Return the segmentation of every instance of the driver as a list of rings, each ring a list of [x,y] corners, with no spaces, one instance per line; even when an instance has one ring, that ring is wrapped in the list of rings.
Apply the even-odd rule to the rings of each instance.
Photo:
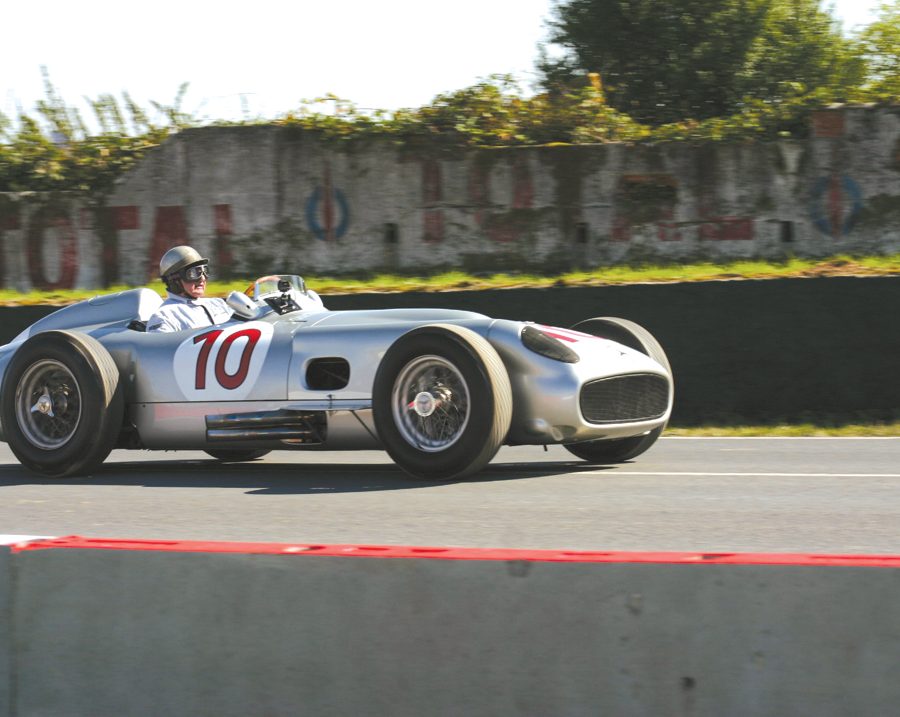
[[[193,328],[201,328],[225,322],[232,318],[232,311],[222,298],[204,298],[208,274],[208,259],[204,258],[193,247],[181,245],[171,248],[161,258],[159,268],[161,278],[166,286],[168,296],[157,311],[147,322],[147,331],[170,332]]]

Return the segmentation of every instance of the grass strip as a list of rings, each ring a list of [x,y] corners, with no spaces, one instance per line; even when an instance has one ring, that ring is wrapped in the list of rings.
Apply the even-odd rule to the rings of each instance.
[[[857,423],[838,426],[825,426],[808,423],[769,425],[680,427],[676,426],[669,426],[663,435],[668,436],[695,437],[900,437],[900,421],[891,423]]]
[[[330,294],[417,291],[429,292],[465,290],[560,287],[737,280],[759,280],[783,278],[816,278],[840,276],[900,276],[900,254],[857,257],[841,255],[819,260],[791,258],[781,262],[758,260],[744,260],[721,264],[707,263],[599,267],[588,271],[579,271],[549,276],[519,273],[503,273],[479,275],[456,271],[424,276],[379,275],[348,277],[305,275],[307,285],[326,298]],[[124,284],[101,290],[86,289],[20,292],[10,289],[0,289],[0,305],[66,305],[95,295],[133,288]],[[212,281],[206,293],[211,296],[224,296],[232,290],[244,291],[251,279],[244,278],[230,281]],[[146,285],[164,294],[161,282],[155,279]]]

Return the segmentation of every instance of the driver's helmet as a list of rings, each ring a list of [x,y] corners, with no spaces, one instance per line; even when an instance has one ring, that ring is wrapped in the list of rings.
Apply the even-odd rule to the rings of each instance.
[[[201,256],[193,247],[182,245],[169,249],[161,258],[159,268],[161,278],[170,292],[178,294],[184,293],[181,283],[181,279],[196,280],[203,276],[208,276],[208,259]]]

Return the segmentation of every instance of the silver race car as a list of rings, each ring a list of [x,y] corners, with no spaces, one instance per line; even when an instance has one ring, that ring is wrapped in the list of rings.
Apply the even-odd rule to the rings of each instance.
[[[416,478],[448,480],[470,476],[488,464],[502,444],[562,444],[577,457],[596,463],[619,463],[646,451],[662,433],[673,407],[673,382],[670,366],[659,343],[639,325],[617,318],[593,318],[568,329],[497,319],[467,311],[416,309],[329,311],[299,276],[264,277],[246,295],[233,291],[227,300],[235,314],[227,324],[172,333],[146,333],[143,324],[162,302],[156,291],[137,289],[102,295],[61,309],[41,319],[0,350],[0,435],[25,467],[50,477],[63,477],[93,472],[114,448],[162,450],[202,450],[223,461],[247,461],[273,450],[333,450],[384,449],[403,470]]]

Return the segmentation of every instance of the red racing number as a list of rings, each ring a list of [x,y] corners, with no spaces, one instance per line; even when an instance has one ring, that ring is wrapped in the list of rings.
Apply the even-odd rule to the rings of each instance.
[[[256,328],[248,328],[229,334],[219,347],[214,363],[214,373],[216,381],[225,389],[232,390],[238,387],[246,380],[249,370],[252,354],[261,336],[261,331]],[[198,355],[195,376],[195,389],[200,390],[206,389],[206,380],[207,368],[212,347],[216,340],[224,331],[214,330],[197,336],[193,340],[195,344],[203,342]],[[247,337],[237,369],[232,375],[228,373],[225,366],[228,353],[233,344],[237,339]]]

